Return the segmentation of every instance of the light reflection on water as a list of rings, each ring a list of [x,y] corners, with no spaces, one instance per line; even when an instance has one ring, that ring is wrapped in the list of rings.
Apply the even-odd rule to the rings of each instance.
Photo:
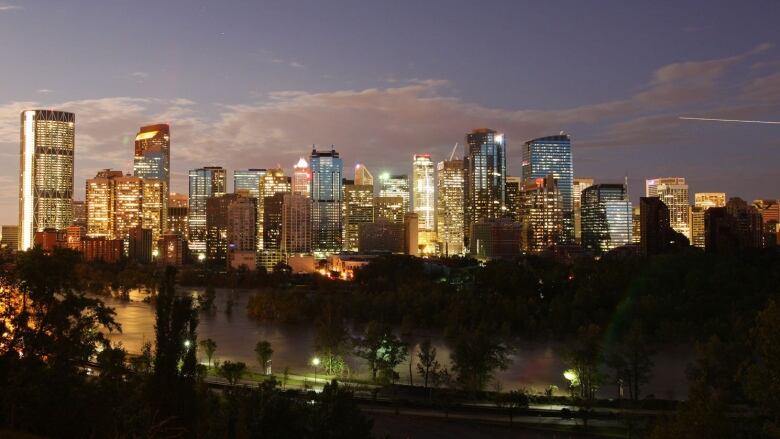
[[[273,371],[278,374],[287,366],[293,372],[311,372],[310,360],[313,356],[314,332],[313,325],[291,325],[258,322],[249,318],[246,311],[247,302],[254,292],[243,290],[217,289],[216,311],[212,313],[201,313],[198,328],[198,340],[211,338],[218,344],[214,359],[221,360],[244,361],[251,368],[258,371],[259,367],[254,352],[254,347],[258,340],[266,340],[270,342],[274,351],[272,359]],[[536,343],[518,340],[514,343],[515,353],[511,356],[512,362],[507,370],[497,372],[496,376],[504,390],[523,388],[539,393],[550,385],[556,385],[564,392],[567,385],[562,375],[566,367],[560,355],[559,346],[553,343]],[[128,301],[111,298],[101,298],[116,311],[116,319],[122,326],[122,333],[108,334],[112,342],[120,342],[131,353],[139,352],[146,341],[154,341],[155,318],[153,305],[141,301],[147,296],[141,291],[132,290]],[[683,348],[664,349],[655,358],[655,372],[653,378],[643,389],[643,395],[653,394],[659,398],[683,398],[688,394],[684,368],[691,358],[691,349]],[[418,334],[413,338],[416,343],[428,337],[437,349],[439,362],[448,368],[449,350],[440,334]],[[348,363],[354,373],[366,376],[367,370],[361,359],[349,358]],[[604,384],[599,392],[601,397],[616,397],[617,391],[614,385]],[[401,382],[408,383],[409,368],[408,362],[398,366]],[[196,296],[204,291],[199,288],[180,288],[179,292]],[[230,296],[233,300],[232,314],[225,313]],[[414,381],[420,382],[413,365]]]

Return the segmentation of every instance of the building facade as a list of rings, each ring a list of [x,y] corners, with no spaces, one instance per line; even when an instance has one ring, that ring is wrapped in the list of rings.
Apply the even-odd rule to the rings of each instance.
[[[563,224],[563,234],[560,242],[567,244],[574,241],[574,178],[571,137],[565,134],[543,137],[525,142],[522,151],[522,175],[525,182],[529,179],[546,178],[550,174],[557,181],[556,185],[561,199],[561,213]]]
[[[689,240],[691,239],[690,210],[689,189],[684,177],[665,177],[646,180],[646,197],[659,197],[669,209],[671,226],[678,232],[686,236]]]
[[[206,257],[206,241],[208,232],[207,223],[207,203],[209,198],[223,196],[226,192],[226,173],[223,167],[205,167],[189,171],[189,195],[188,200],[189,248],[193,255],[199,259]]]
[[[284,258],[288,261],[290,257],[296,256],[309,255],[312,251],[312,226],[311,222],[312,204],[311,198],[302,194],[285,194],[283,199],[282,212],[282,226],[281,249]]]
[[[189,200],[187,194],[173,193],[169,193],[168,212],[168,231],[176,233],[186,241],[189,236]]]
[[[437,186],[438,198],[436,208],[437,233],[439,242],[440,253],[445,256],[464,255],[464,232],[465,228],[464,219],[464,196],[465,172],[462,160],[447,160],[437,163]]]
[[[265,236],[264,227],[265,215],[264,211],[265,207],[265,199],[273,196],[279,193],[287,193],[291,192],[291,181],[290,177],[286,176],[281,168],[277,168],[267,170],[266,174],[261,178],[258,203],[257,221],[257,240],[258,252],[261,252],[265,247],[264,242]]]
[[[152,229],[154,243],[159,238],[160,234],[168,228],[167,221],[167,205],[170,186],[170,128],[168,124],[157,124],[141,127],[135,139],[133,175],[146,180],[156,180],[161,187],[158,192],[161,194],[153,196],[161,205],[155,208],[155,223],[143,226]],[[150,218],[144,220],[152,221]]]
[[[255,199],[259,199],[259,193],[260,181],[266,174],[266,169],[249,169],[245,170],[233,170],[233,183],[234,193],[240,193],[244,195]]]
[[[61,230],[72,224],[73,207],[75,132],[75,117],[73,113],[51,110],[26,110],[21,113],[21,122],[19,200],[19,250],[27,250],[33,246],[34,233],[49,228]]]
[[[333,149],[329,151],[318,151],[314,149],[311,154],[310,162],[312,177],[311,181],[312,215],[312,247],[316,257],[323,258],[329,254],[341,251],[342,247],[342,211],[343,193],[342,189],[343,169],[343,164],[338,152]]]
[[[344,226],[343,249],[347,251],[358,251],[359,245],[359,228],[360,224],[374,222],[374,189],[373,185],[359,185],[355,184],[354,180],[344,180],[343,190],[344,194]]]
[[[292,183],[292,193],[305,196],[310,198],[311,184],[311,171],[308,163],[302,156],[293,168]]]
[[[520,216],[521,220],[520,249],[527,253],[537,254],[548,250],[555,246],[566,243],[563,216],[563,197],[557,185],[558,181],[552,174],[544,178],[535,178],[526,180],[520,193]]]
[[[407,175],[391,175],[387,173],[380,174],[380,180],[379,197],[399,197],[402,199],[401,210],[401,219],[407,213],[409,212],[410,200],[409,181]]]
[[[575,178],[573,181],[573,209],[574,239],[576,243],[580,243],[582,230],[581,227],[581,195],[583,190],[593,185],[595,180],[587,178]]]
[[[581,243],[584,248],[598,255],[602,254],[619,247],[632,243],[632,207],[624,184],[598,184],[587,187],[581,194]]]
[[[466,135],[467,150],[463,160],[464,171],[464,235],[468,240],[471,230],[471,225],[476,223],[500,218],[503,214],[505,206],[506,174],[506,143],[504,135],[488,128],[480,128],[472,131]]]

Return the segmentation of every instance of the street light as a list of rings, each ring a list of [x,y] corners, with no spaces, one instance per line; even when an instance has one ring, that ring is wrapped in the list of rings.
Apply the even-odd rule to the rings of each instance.
[[[320,362],[320,361],[319,357],[314,357],[311,362],[314,368],[314,382],[316,387],[317,377],[317,367],[319,366]]]
[[[191,341],[189,340],[185,340],[184,343],[185,348],[186,348],[188,351],[191,345]]]

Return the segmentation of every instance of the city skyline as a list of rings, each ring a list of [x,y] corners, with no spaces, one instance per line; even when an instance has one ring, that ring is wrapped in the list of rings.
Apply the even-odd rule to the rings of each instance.
[[[354,2],[343,3],[353,13],[344,18],[323,6],[273,5],[234,5],[228,9],[204,2],[185,7],[176,0],[159,7],[161,12],[148,17],[142,4],[131,7],[9,1],[0,14],[0,55],[15,60],[0,86],[0,152],[9,159],[18,155],[19,115],[24,109],[51,108],[76,113],[75,199],[84,200],[84,181],[106,167],[131,172],[133,157],[127,151],[139,127],[159,122],[171,125],[171,191],[186,192],[188,170],[218,165],[228,169],[290,167],[315,144],[324,148],[335,144],[348,167],[361,162],[377,173],[412,174],[408,156],[428,151],[435,162],[447,159],[454,142],[462,142],[457,155],[463,157],[462,132],[486,126],[507,134],[507,176],[520,175],[520,149],[524,141],[564,131],[572,136],[576,177],[592,177],[598,182],[619,182],[628,173],[630,199],[637,205],[644,179],[662,175],[684,175],[693,191],[721,191],[751,199],[773,197],[774,163],[779,157],[777,126],[688,121],[679,116],[780,120],[777,30],[770,20],[778,4],[759,1],[734,9],[726,1],[672,5],[614,3],[603,15],[583,14],[584,5],[572,2],[555,5],[494,2],[487,6],[496,18],[495,29],[478,36],[460,27],[479,10],[475,4],[430,2],[413,11],[407,2],[372,10]],[[0,161],[5,190],[0,192],[0,224],[16,223],[18,159]],[[83,49],[66,61],[46,44],[55,36],[68,39]],[[465,54],[480,50],[508,68],[480,69]],[[301,38],[282,38],[276,27],[294,21],[302,31]],[[383,36],[401,22],[409,32],[396,43]],[[153,31],[140,37],[133,27],[142,15]],[[554,15],[561,26],[546,30],[542,17]],[[752,33],[722,32],[749,23]],[[27,32],[40,20],[47,25],[45,32]],[[211,54],[217,62],[205,67],[198,61]],[[24,36],[24,49],[14,44]],[[318,31],[328,22],[328,33]],[[527,26],[511,25],[521,19]],[[236,23],[226,29],[220,22]]]

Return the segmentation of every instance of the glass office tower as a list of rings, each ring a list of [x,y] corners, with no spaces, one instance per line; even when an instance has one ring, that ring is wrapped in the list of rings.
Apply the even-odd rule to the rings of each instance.
[[[440,253],[445,256],[463,255],[464,251],[464,193],[465,173],[462,160],[448,160],[437,163],[437,182],[438,198],[436,206],[436,215],[438,238],[440,245]]]
[[[472,131],[466,135],[468,149],[463,160],[465,173],[465,203],[464,232],[466,237],[470,236],[471,226],[479,222],[501,218],[505,208],[506,172],[506,144],[504,135],[488,128],[480,128]]]
[[[168,229],[167,218],[168,196],[170,188],[170,129],[168,124],[155,124],[141,127],[135,139],[133,175],[144,180],[156,180],[160,186],[156,188],[159,193],[154,195],[156,199],[161,200],[161,204],[154,214],[147,216],[144,227],[153,228],[153,239],[155,243],[161,232]]]
[[[632,242],[632,233],[633,223],[632,207],[624,184],[597,184],[588,187],[582,191],[581,202],[581,238],[582,246],[598,255],[618,247],[626,245]]]
[[[380,174],[380,185],[379,196],[384,198],[389,197],[398,197],[402,198],[401,217],[409,212],[409,203],[410,199],[409,182],[407,175],[391,175],[387,173]]]
[[[329,254],[341,251],[342,247],[342,207],[343,193],[342,189],[343,163],[335,149],[328,151],[318,151],[313,148],[310,159],[311,178],[312,218],[312,249],[317,257],[324,257]]]
[[[684,177],[664,177],[646,180],[646,197],[659,197],[669,209],[671,225],[673,229],[685,235],[690,241],[692,237],[691,232],[689,189]]]
[[[19,250],[27,250],[33,246],[34,233],[47,228],[64,229],[71,225],[73,213],[72,201],[73,196],[75,132],[75,117],[73,113],[51,110],[26,110],[21,113],[20,169],[19,194]]]
[[[531,179],[544,178],[550,175],[556,180],[557,188],[561,195],[563,230],[562,243],[571,243],[574,238],[574,211],[573,166],[571,142],[570,136],[563,134],[554,136],[542,137],[525,142],[522,151],[522,174],[524,181]]]
[[[435,231],[435,194],[434,165],[429,154],[415,154],[413,157],[413,170],[412,174],[413,182],[413,198],[414,212],[418,214],[420,231]]]
[[[259,195],[260,180],[267,173],[266,169],[248,169],[246,170],[234,170],[233,175],[234,193],[240,193],[251,198],[258,199]]]
[[[205,167],[189,171],[189,207],[188,211],[189,233],[189,249],[196,258],[205,258],[207,231],[207,200],[211,197],[223,196],[226,192],[226,170],[221,167]]]

